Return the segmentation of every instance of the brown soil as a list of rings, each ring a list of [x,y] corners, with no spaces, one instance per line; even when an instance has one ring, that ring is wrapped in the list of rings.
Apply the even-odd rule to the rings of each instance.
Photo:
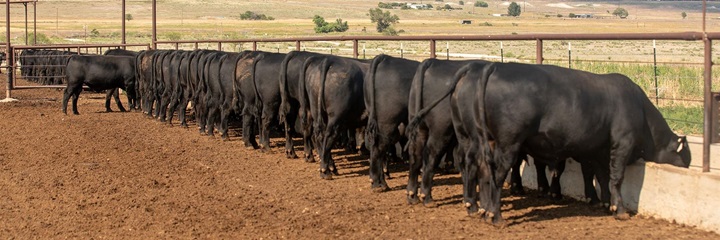
[[[525,197],[503,197],[504,215],[508,223],[505,228],[499,229],[467,216],[461,204],[461,188],[459,175],[440,175],[434,191],[439,207],[408,206],[405,201],[406,169],[400,165],[389,182],[393,190],[383,193],[374,193],[369,189],[367,161],[363,156],[338,154],[340,175],[331,181],[319,179],[318,164],[286,159],[278,146],[272,155],[243,148],[236,132],[229,142],[199,135],[193,126],[189,129],[161,124],[138,113],[103,113],[103,95],[82,93],[79,103],[80,116],[64,115],[60,112],[62,92],[55,90],[14,90],[13,95],[20,102],[0,104],[0,237],[6,238],[172,238],[272,238],[311,239],[344,238],[357,239],[442,238],[565,239],[591,238],[596,239],[719,239],[719,235],[664,221],[637,216],[628,221],[616,221],[604,211],[573,200],[554,201],[536,197],[533,191]],[[273,144],[282,144],[281,138],[273,138]]]

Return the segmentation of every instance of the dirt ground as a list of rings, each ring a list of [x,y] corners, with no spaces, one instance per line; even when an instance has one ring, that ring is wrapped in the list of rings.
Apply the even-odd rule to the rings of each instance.
[[[444,239],[485,237],[507,239],[719,239],[720,235],[660,220],[637,216],[628,221],[616,221],[604,211],[573,200],[553,201],[537,197],[534,191],[523,197],[503,197],[504,215],[508,223],[505,228],[499,229],[467,216],[461,204],[460,175],[441,175],[434,190],[438,207],[408,206],[405,201],[406,169],[400,165],[389,182],[393,190],[383,193],[370,192],[367,157],[337,154],[340,176],[330,181],[320,179],[317,164],[287,159],[277,145],[275,153],[267,154],[243,148],[236,132],[229,141],[199,135],[193,125],[190,129],[166,125],[144,117],[139,113],[103,113],[103,95],[82,93],[79,103],[80,116],[65,115],[60,112],[62,92],[53,89],[13,91],[13,95],[19,102],[0,104],[0,239],[50,238],[179,239],[198,238],[251,239],[371,239]],[[273,144],[283,144],[281,138],[273,138]]]

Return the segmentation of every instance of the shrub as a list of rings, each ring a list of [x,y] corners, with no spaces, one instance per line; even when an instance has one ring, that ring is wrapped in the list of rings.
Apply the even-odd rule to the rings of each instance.
[[[316,25],[314,29],[316,33],[342,32],[346,32],[349,28],[347,22],[343,22],[342,19],[338,19],[333,23],[329,23],[324,20],[324,18],[318,15],[313,16],[313,21]]]
[[[489,6],[486,2],[482,1],[476,1],[474,5],[476,7],[482,7],[487,8]]]
[[[519,16],[521,13],[521,7],[515,2],[511,2],[511,3],[508,7],[508,15],[511,16]]]
[[[274,18],[272,17],[264,15],[266,14],[261,14],[255,13],[251,11],[246,11],[246,12],[241,14],[240,17],[241,20],[274,20]]]

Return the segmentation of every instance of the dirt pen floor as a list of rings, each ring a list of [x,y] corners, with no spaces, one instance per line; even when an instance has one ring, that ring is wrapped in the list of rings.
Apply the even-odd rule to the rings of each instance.
[[[503,208],[508,225],[500,230],[468,216],[461,204],[460,175],[440,175],[433,192],[438,202],[437,208],[426,208],[421,205],[408,206],[405,199],[406,167],[398,166],[389,183],[393,189],[384,193],[374,193],[369,189],[367,157],[355,155],[336,155],[341,176],[329,181],[320,179],[317,164],[285,158],[280,146],[275,146],[275,153],[267,154],[243,148],[236,131],[229,142],[199,135],[194,125],[189,129],[161,124],[138,113],[103,113],[103,95],[82,93],[79,103],[80,116],[61,114],[62,92],[54,89],[13,91],[13,97],[21,101],[0,104],[0,239],[53,238],[121,238],[152,239],[156,238],[293,239],[339,238],[344,239],[426,239],[478,238],[525,239],[719,239],[720,235],[660,220],[635,215],[630,221],[616,221],[604,211],[573,200],[553,201],[537,197],[534,191],[523,197],[510,197],[504,191]],[[273,138],[273,145],[282,144],[281,138]]]

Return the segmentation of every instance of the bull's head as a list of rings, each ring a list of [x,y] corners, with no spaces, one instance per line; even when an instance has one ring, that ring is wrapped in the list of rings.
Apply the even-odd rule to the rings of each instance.
[[[669,143],[664,146],[658,146],[662,148],[659,150],[655,158],[656,162],[661,163],[669,164],[680,167],[688,168],[690,164],[691,160],[691,155],[689,147],[686,136],[678,136],[674,135]]]

